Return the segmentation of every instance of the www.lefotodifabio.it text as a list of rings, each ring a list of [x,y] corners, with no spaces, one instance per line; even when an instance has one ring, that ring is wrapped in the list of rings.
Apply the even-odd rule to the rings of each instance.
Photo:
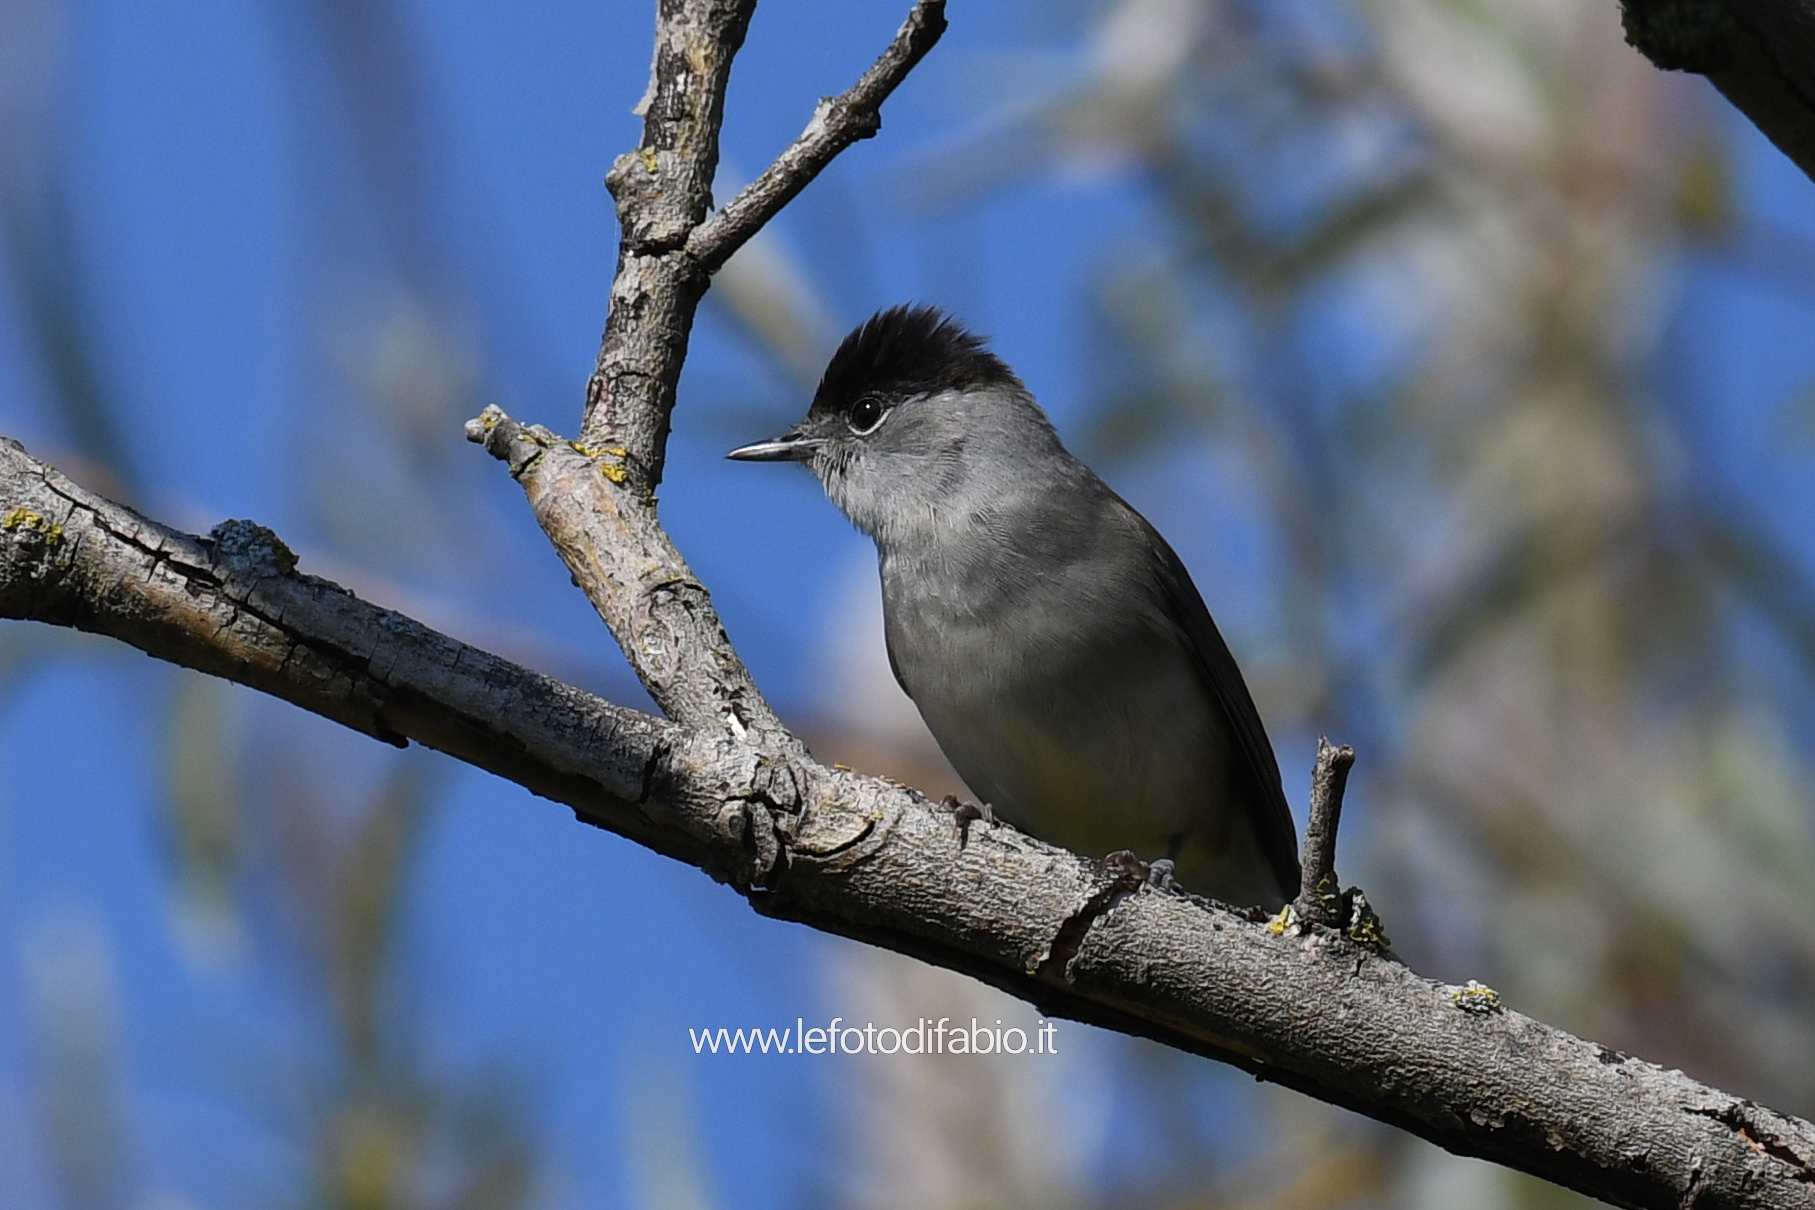
[[[863,1026],[845,1025],[842,1017],[833,1017],[826,1027],[806,1027],[801,1017],[794,1028],[742,1029],[689,1027],[688,1031],[695,1054],[972,1054],[1056,1054],[1056,1024],[1041,1020],[1030,1032],[1018,1026],[1004,1027],[1000,1018],[991,1025],[972,1017],[969,1025],[949,1025],[951,1018],[921,1018],[907,1028],[879,1027],[867,1021]]]

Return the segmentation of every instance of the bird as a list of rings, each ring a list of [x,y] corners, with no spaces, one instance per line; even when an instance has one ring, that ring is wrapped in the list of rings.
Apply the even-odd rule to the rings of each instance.
[[[880,311],[850,333],[831,356],[804,418],[782,435],[729,451],[731,460],[803,463],[854,526],[875,541],[882,584],[886,646],[892,672],[987,817],[1085,855],[1130,855],[1169,884],[1234,905],[1279,909],[1300,891],[1295,829],[1270,741],[1240,670],[1183,562],[1154,526],[1065,448],[1044,409],[988,342],[936,307],[906,304]]]

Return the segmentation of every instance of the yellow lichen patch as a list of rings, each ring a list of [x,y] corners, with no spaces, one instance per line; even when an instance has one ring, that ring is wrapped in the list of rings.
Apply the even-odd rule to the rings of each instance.
[[[1284,934],[1286,930],[1293,922],[1294,912],[1291,904],[1287,904],[1267,926],[1269,932],[1276,936]]]
[[[653,149],[645,148],[639,148],[637,153],[647,172],[653,175],[658,171],[659,161],[656,153]]]
[[[843,772],[854,772],[850,766],[839,763],[834,763],[832,766],[835,770]]]
[[[1484,1014],[1498,1012],[1502,1007],[1497,991],[1472,979],[1463,986],[1450,990],[1449,997],[1462,1011],[1474,1014]]]
[[[599,471],[613,484],[622,485],[628,481],[629,474],[625,467],[601,461],[605,457],[628,458],[628,451],[622,447],[593,447],[571,440],[567,443],[572,449],[598,464]]]
[[[40,534],[46,545],[55,546],[62,540],[64,529],[62,525],[23,507],[15,507],[0,519],[0,530],[11,531],[23,530]]]
[[[1325,919],[1334,919],[1340,916],[1342,908],[1340,889],[1333,874],[1324,874],[1312,892],[1325,915]]]
[[[1379,917],[1370,911],[1362,914],[1346,931],[1348,937],[1356,943],[1379,950],[1386,950],[1391,948],[1391,940],[1385,933]]]

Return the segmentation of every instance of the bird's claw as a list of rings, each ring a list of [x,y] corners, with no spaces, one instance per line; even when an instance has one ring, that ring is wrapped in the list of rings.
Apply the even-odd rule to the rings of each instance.
[[[1147,885],[1157,890],[1175,890],[1179,888],[1174,876],[1175,862],[1168,858],[1162,858],[1149,863],[1146,880]]]
[[[962,826],[978,819],[993,827],[998,822],[991,804],[986,803],[978,804],[960,800],[956,795],[948,794],[941,800],[941,807],[952,813]]]
[[[1144,861],[1131,850],[1119,850],[1108,855],[1104,860],[1106,865],[1135,887],[1146,886],[1158,890],[1175,890],[1179,888],[1174,876],[1175,864],[1170,858],[1163,858],[1150,862]]]
[[[998,822],[992,806],[987,803],[979,804],[961,800],[955,795],[948,794],[941,800],[940,807],[952,814],[960,831],[961,847],[968,839],[969,827],[972,822],[980,821],[993,828]]]

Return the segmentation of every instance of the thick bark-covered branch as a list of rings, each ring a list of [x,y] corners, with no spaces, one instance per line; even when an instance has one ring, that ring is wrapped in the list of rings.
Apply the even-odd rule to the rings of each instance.
[[[177,533],[84,491],[10,441],[0,441],[0,613],[112,635],[156,657],[242,682],[391,743],[412,739],[498,773],[610,829],[737,885],[757,910],[897,950],[978,977],[1038,1005],[1043,1012],[1147,1036],[1403,1127],[1455,1152],[1493,1159],[1624,1206],[1815,1207],[1815,1127],[1522,1017],[1480,986],[1442,986],[1328,929],[1279,930],[1199,899],[1149,889],[1119,873],[997,825],[960,828],[921,795],[881,780],[769,755],[717,726],[689,729],[610,704],[447,637],[297,570],[294,557],[267,529],[228,521],[206,539]]]
[[[1621,0],[1627,40],[1659,68],[1702,73],[1806,174],[1815,180],[1815,0]]]
[[[615,831],[639,830],[625,812],[645,794],[645,769],[657,753],[676,747],[683,733],[673,724],[615,705],[497,658],[367,602],[324,580],[295,573],[295,557],[272,532],[249,522],[226,521],[205,539],[173,531],[87,492],[0,436],[0,617],[29,619],[110,636],[170,662],[248,685],[380,740],[401,746],[413,739],[570,805],[590,816],[611,815]],[[683,860],[698,861],[704,854],[645,827],[635,839]]]

